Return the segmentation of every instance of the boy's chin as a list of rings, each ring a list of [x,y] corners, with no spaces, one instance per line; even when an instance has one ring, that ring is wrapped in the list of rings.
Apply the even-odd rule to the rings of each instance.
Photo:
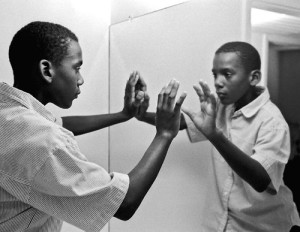
[[[65,102],[58,104],[55,105],[63,109],[69,109],[72,105],[73,101],[69,101],[71,102]]]
[[[229,105],[233,103],[234,102],[229,101],[225,99],[219,99],[221,104],[225,105]]]

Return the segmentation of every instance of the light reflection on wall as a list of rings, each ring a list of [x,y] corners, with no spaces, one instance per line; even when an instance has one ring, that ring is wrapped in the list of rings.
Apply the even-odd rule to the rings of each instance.
[[[112,24],[114,24],[126,20],[131,17],[135,17],[143,15],[152,12],[169,7],[175,5],[185,2],[187,2],[190,0],[111,0],[112,4]]]
[[[252,26],[256,26],[270,22],[271,22],[283,19],[283,18],[288,17],[287,15],[275,12],[273,12],[265,10],[254,8],[252,8],[251,11],[251,22]]]

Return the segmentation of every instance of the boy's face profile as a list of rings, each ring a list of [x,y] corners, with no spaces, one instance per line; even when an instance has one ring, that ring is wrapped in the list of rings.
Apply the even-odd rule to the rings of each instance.
[[[62,108],[68,108],[72,105],[72,101],[77,98],[80,93],[80,87],[84,82],[84,81],[80,73],[80,68],[83,62],[82,59],[82,52],[78,42],[71,40],[69,46],[67,55],[62,60],[59,65],[52,65],[53,76],[52,81],[50,85],[50,89],[51,93],[50,94],[52,98],[50,102]]]
[[[251,83],[250,85],[251,78],[250,73],[247,73],[245,69],[240,60],[239,56],[234,52],[224,52],[220,53],[216,53],[213,62],[213,67],[212,71],[214,76],[214,81],[217,94],[222,104],[226,105],[238,102],[244,102],[246,105],[248,102],[249,96],[251,93]]]

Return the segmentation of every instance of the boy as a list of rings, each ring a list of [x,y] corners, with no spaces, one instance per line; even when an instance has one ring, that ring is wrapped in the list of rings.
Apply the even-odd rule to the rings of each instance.
[[[143,111],[148,103],[145,93],[146,87],[141,77],[136,72],[131,75],[126,85],[124,107],[121,112],[109,115],[101,115],[63,118],[62,122],[51,114],[44,106],[48,103],[52,103],[62,108],[69,108],[80,93],[80,87],[84,82],[79,70],[82,64],[82,53],[76,36],[69,29],[57,24],[45,22],[32,22],[18,31],[12,40],[9,51],[9,56],[14,75],[14,88],[4,83],[0,83],[0,226],[0,231],[59,231],[64,220],[84,230],[91,231],[99,231],[114,216],[122,220],[128,220],[136,211],[155,179],[161,167],[169,147],[179,128],[180,108],[186,94],[182,94],[175,104],[175,99],[179,85],[178,81],[172,80],[167,87],[163,88],[158,97],[157,109],[156,134],[151,144],[138,164],[128,175],[117,173],[108,173],[101,167],[88,161],[80,151],[72,133],[81,134],[128,120]],[[139,90],[136,85],[140,86]]]
[[[289,189],[283,184],[283,172],[290,155],[289,131],[288,126],[277,107],[270,100],[268,89],[257,86],[261,78],[260,67],[260,57],[256,49],[248,43],[242,42],[229,42],[220,47],[216,52],[213,62],[213,74],[217,97],[211,92],[207,84],[200,80],[200,86],[193,86],[200,100],[200,111],[196,112],[186,109],[182,109],[186,113],[181,121],[181,129],[187,128],[188,135],[192,143],[208,139],[214,147],[211,157],[211,161],[213,169],[209,181],[209,185],[205,186],[207,194],[204,201],[205,206],[201,215],[202,226],[200,231],[205,232],[209,231],[260,232],[270,231],[275,232],[288,232],[293,225],[299,225],[299,217]],[[142,120],[153,123],[153,115],[146,113]]]

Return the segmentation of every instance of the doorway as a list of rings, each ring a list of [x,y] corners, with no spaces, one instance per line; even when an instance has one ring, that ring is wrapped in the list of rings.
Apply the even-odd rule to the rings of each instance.
[[[266,6],[252,7],[251,8],[251,40],[253,44],[260,49],[262,61],[262,69],[263,83],[269,90],[271,100],[278,106],[286,120],[290,128],[291,144],[291,152],[290,159],[285,169],[284,176],[284,182],[290,188],[293,193],[294,200],[297,206],[298,212],[300,212],[300,192],[297,188],[297,176],[299,176],[300,158],[300,91],[298,90],[300,85],[300,13],[291,9]]]

